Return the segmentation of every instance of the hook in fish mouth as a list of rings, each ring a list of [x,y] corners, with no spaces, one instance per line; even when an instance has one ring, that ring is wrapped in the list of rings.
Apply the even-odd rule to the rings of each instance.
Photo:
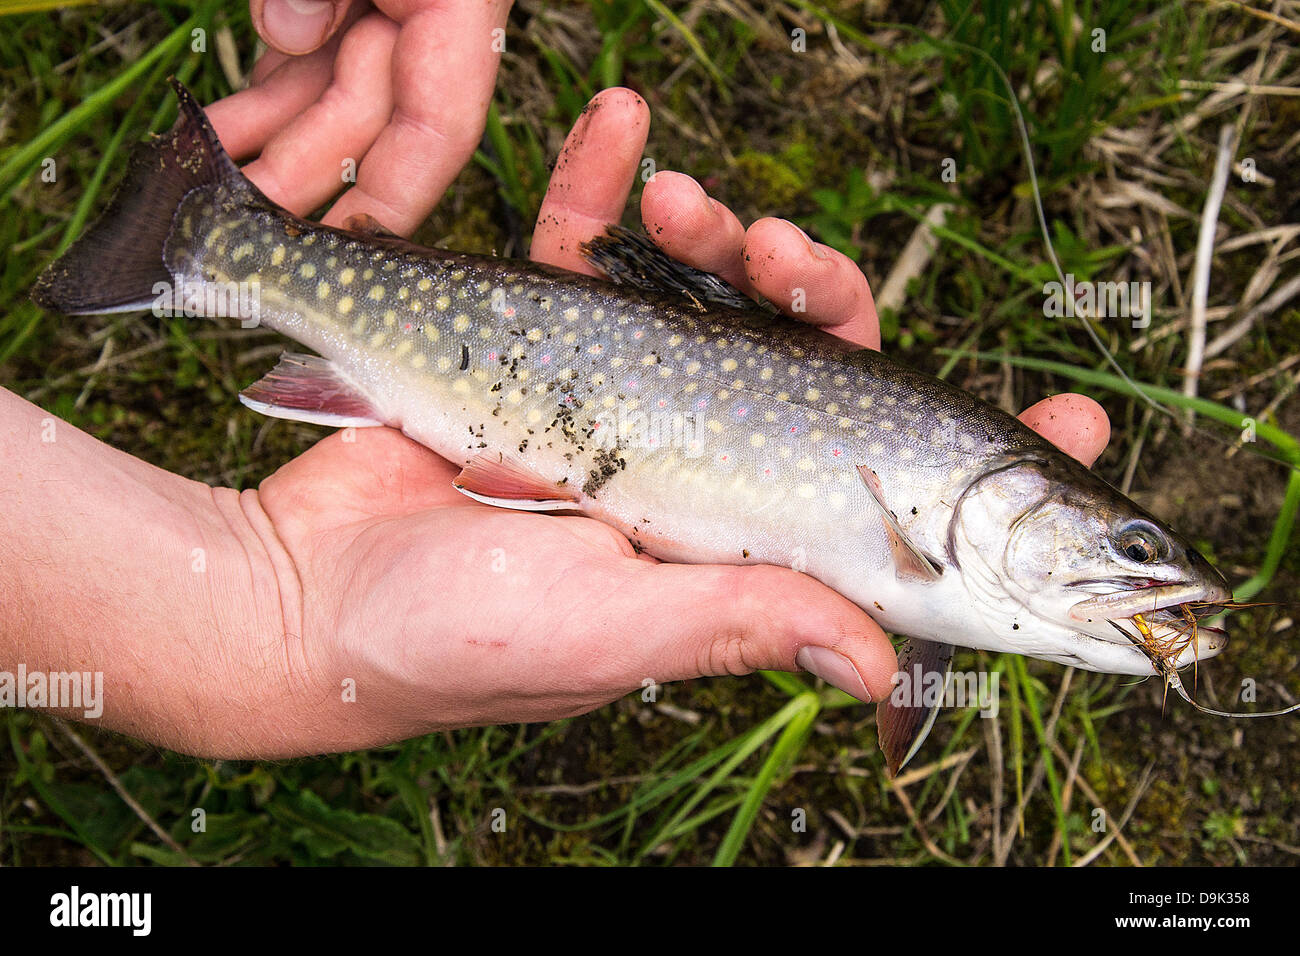
[[[1086,623],[1108,622],[1114,630],[1119,643],[1130,643],[1142,651],[1158,674],[1167,666],[1175,670],[1217,655],[1227,646],[1227,635],[1223,629],[1200,623],[1231,604],[1231,593],[1224,587],[1207,583],[1161,582],[1146,578],[1124,577],[1076,582],[1072,587],[1091,589],[1104,587],[1108,589],[1073,606],[1068,613],[1076,620]]]

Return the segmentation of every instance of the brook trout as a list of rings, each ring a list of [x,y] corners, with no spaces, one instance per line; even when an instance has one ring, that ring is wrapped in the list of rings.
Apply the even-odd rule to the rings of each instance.
[[[1019,653],[1101,672],[1147,675],[1213,657],[1227,644],[1222,630],[1193,626],[1209,607],[1231,599],[1224,578],[1183,538],[1014,418],[961,389],[757,307],[719,279],[675,263],[642,238],[617,229],[586,244],[586,255],[611,278],[596,279],[539,264],[421,248],[383,234],[372,221],[340,230],[299,219],[269,201],[229,160],[195,99],[176,83],[182,114],[171,132],[137,148],[124,184],[101,219],[41,276],[33,296],[45,308],[75,314],[160,308],[235,315],[276,329],[317,354],[286,354],[274,370],[241,393],[242,402],[264,414],[333,426],[392,426],[463,467],[455,487],[477,501],[518,510],[580,512],[612,525],[644,551],[667,561],[780,565],[808,573],[849,598],[891,632],[910,637],[900,652],[900,670],[945,675],[954,645]],[[915,752],[934,718],[935,706],[885,701],[878,709],[882,748],[894,772]]]

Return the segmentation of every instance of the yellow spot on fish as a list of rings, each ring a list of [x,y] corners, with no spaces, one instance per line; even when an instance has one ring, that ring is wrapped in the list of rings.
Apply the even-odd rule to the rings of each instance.
[[[440,356],[437,362],[437,369],[441,372],[447,372],[451,367],[451,359],[446,356]]]
[[[370,344],[370,348],[377,348],[383,345],[387,338],[387,333],[380,331],[382,332],[377,332],[371,337]]]
[[[722,370],[728,372],[734,371],[738,366],[736,359],[728,358],[722,361],[721,366]]]
[[[444,294],[439,296],[435,301],[435,307],[440,311],[445,311],[450,305],[451,301],[450,297]]]
[[[351,311],[354,305],[354,299],[350,296],[344,296],[339,301],[337,307],[339,313],[345,315]]]
[[[318,298],[323,300],[329,297],[330,293],[330,286],[325,282],[323,281],[318,284],[316,292]]]
[[[816,488],[810,483],[801,483],[797,489],[797,493],[801,498],[810,499],[816,496]]]
[[[384,312],[383,319],[385,325],[390,327],[396,325],[397,315],[394,310],[389,309]]]
[[[426,364],[427,358],[423,353],[417,353],[413,358],[411,363],[414,368],[421,368]]]
[[[355,269],[346,266],[338,275],[338,280],[340,284],[345,286],[351,284],[355,277]]]
[[[359,335],[364,332],[368,323],[365,315],[363,314],[358,317],[352,328],[353,334]]]
[[[385,290],[383,286],[379,284],[375,284],[370,290],[368,294],[368,298],[373,301],[381,301],[385,294]]]
[[[750,436],[750,442],[751,446],[758,448],[762,447],[766,442],[766,437],[760,433],[755,433]]]
[[[541,412],[537,409],[533,409],[528,412],[526,419],[527,423],[532,424],[536,424],[541,420],[542,416]]]
[[[304,262],[300,268],[299,272],[302,277],[308,279],[314,278],[316,274],[316,268],[314,264],[309,262]]]
[[[456,379],[453,383],[452,388],[455,393],[460,394],[466,394],[471,391],[471,387],[469,379],[462,377]]]
[[[570,322],[574,322],[578,320],[579,316],[579,312],[577,308],[572,307],[565,310],[563,314],[565,319]]]
[[[705,424],[709,431],[716,434],[721,432],[723,428],[722,424],[715,419],[711,419]]]
[[[811,458],[805,457],[800,460],[797,464],[798,468],[803,471],[811,471],[816,466]]]
[[[440,339],[440,331],[435,325],[427,325],[423,328],[425,336],[432,342],[437,343]]]
[[[514,389],[506,395],[506,400],[513,405],[519,405],[523,399],[523,395],[522,391],[518,389]]]
[[[394,355],[399,358],[403,356],[412,350],[413,346],[412,342],[408,339],[404,339],[399,342],[394,350]]]
[[[272,251],[270,262],[272,266],[281,266],[285,260],[286,250],[284,245],[277,245]]]
[[[819,390],[815,388],[810,388],[805,393],[805,398],[807,401],[814,402],[820,398],[821,394]]]
[[[773,369],[770,367],[764,367],[760,373],[760,379],[763,381],[769,381],[773,376]]]
[[[417,283],[417,288],[421,291],[426,291],[430,289],[432,284],[428,278],[422,278]]]

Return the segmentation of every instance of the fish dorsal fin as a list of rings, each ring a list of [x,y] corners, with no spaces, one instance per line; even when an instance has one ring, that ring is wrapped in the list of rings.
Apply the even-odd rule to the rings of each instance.
[[[471,460],[453,481],[453,486],[468,497],[483,503],[514,510],[539,511],[571,511],[582,500],[578,490],[562,483],[547,480],[522,464],[497,453],[483,453]]]
[[[954,648],[947,643],[908,639],[899,648],[895,686],[889,697],[877,705],[878,744],[885,757],[891,777],[895,776],[918,751],[929,733],[942,706]]]
[[[902,578],[919,579],[923,581],[937,581],[942,574],[942,566],[928,556],[912,542],[885,501],[883,488],[876,473],[866,466],[859,466],[857,470],[879,508],[898,576]]]
[[[334,364],[318,356],[285,352],[273,370],[240,393],[240,401],[249,408],[269,416],[335,427],[372,427],[386,424],[385,417],[375,408],[374,403],[341,373]]]
[[[608,225],[605,234],[594,237],[581,245],[580,250],[585,260],[600,270],[613,281],[647,291],[672,294],[692,302],[703,311],[708,304],[751,310],[757,308],[756,302],[719,277],[674,260],[643,235],[618,225]]]

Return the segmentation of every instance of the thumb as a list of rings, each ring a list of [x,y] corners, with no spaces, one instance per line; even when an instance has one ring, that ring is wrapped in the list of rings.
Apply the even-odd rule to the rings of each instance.
[[[643,668],[643,676],[664,682],[707,676],[740,675],[763,669],[809,672],[866,703],[887,698],[897,666],[894,649],[881,628],[856,605],[808,575],[772,566],[691,566],[671,564],[641,564],[638,569],[639,580],[622,595],[640,608],[626,608],[650,626],[643,628],[647,638],[635,667]]]
[[[281,52],[290,55],[305,55],[321,47],[339,28],[354,0],[250,0],[250,14],[257,32],[268,45]]]

